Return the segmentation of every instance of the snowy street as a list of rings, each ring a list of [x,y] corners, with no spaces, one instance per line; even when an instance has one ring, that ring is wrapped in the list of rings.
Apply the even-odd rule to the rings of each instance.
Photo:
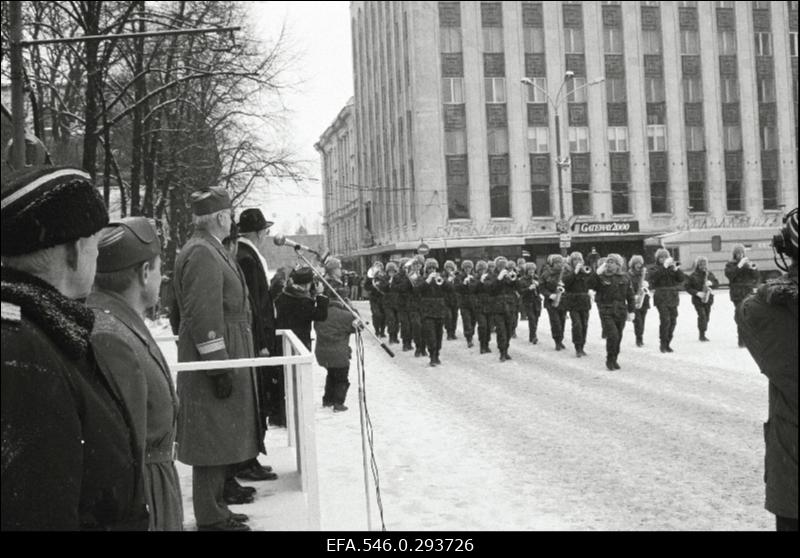
[[[592,310],[585,358],[577,359],[569,342],[570,322],[566,329],[567,351],[555,352],[546,318],[539,321],[539,345],[527,343],[527,322],[521,321],[509,352],[514,360],[500,364],[493,338],[491,355],[478,355],[478,346],[467,350],[465,340],[443,341],[442,366],[429,368],[426,360],[394,346],[397,357],[393,360],[366,336],[367,401],[372,419],[386,528],[399,530],[772,530],[774,518],[764,508],[762,423],[767,412],[767,383],[747,351],[737,347],[732,305],[725,290],[716,296],[706,344],[697,341],[696,318],[687,294],[683,293],[672,355],[658,352],[658,317],[655,309],[648,313],[644,348],[635,348],[632,324],[626,325],[618,371],[607,371],[597,312]],[[350,372],[349,412],[336,414],[320,406],[325,370],[314,368],[322,530],[366,530],[355,361]],[[253,529],[298,529],[274,518],[283,515],[277,483],[254,483],[260,494],[255,503],[234,508],[250,515]],[[181,466],[187,528],[193,523],[189,468]],[[285,444],[286,430],[273,428],[267,435],[267,447]],[[373,528],[380,527],[372,491]],[[368,318],[368,303],[356,303]]]

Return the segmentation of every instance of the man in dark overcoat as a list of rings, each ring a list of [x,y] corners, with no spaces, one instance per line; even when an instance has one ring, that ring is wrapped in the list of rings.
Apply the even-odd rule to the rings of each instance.
[[[246,283],[236,263],[220,241],[229,234],[231,226],[231,200],[223,188],[211,188],[193,193],[191,198],[196,231],[182,249],[175,263],[175,293],[181,316],[177,357],[180,362],[253,358],[250,302]],[[242,531],[250,528],[229,510],[223,496],[227,467],[255,458],[258,452],[258,425],[257,398],[253,368],[247,367],[205,371],[183,371],[178,373],[177,386],[180,403],[178,430],[178,460],[193,467],[193,505],[198,528],[203,530]]]

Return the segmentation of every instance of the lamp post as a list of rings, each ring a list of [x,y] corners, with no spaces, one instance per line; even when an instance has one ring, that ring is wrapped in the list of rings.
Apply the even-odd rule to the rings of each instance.
[[[562,159],[561,150],[561,141],[560,108],[566,98],[561,96],[565,85],[574,78],[574,71],[567,71],[557,93],[555,100],[553,100],[547,91],[536,84],[529,78],[526,77],[521,79],[521,83],[537,89],[544,94],[554,113],[555,119],[556,145],[556,156],[559,202],[559,221],[556,228],[560,234],[567,234],[569,230],[565,215],[562,170],[570,165],[569,156]],[[603,82],[605,78],[599,77],[573,90],[573,93],[590,86]],[[566,256],[567,252],[567,247],[562,245],[561,250],[562,256]]]

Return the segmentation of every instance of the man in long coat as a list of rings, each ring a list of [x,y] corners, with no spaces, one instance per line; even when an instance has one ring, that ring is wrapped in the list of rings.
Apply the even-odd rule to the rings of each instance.
[[[231,200],[223,188],[211,188],[196,192],[191,196],[196,231],[182,249],[175,263],[174,288],[181,318],[178,347],[178,361],[221,360],[253,357],[250,305],[246,283],[236,264],[220,240],[229,234],[231,223]],[[178,420],[178,460],[193,466],[193,505],[198,528],[202,530],[250,530],[243,522],[246,518],[232,514],[223,500],[223,493],[227,466],[254,459],[258,452],[258,419],[254,372],[252,367],[203,371],[183,371],[178,373],[177,388],[181,403]]]
[[[110,224],[100,239],[95,290],[87,299],[87,305],[94,310],[95,321],[91,342],[99,365],[111,378],[131,412],[143,463],[144,494],[150,513],[149,531],[180,531],[184,522],[179,479],[174,463],[174,445],[178,411],[178,401],[170,370],[161,352],[143,320],[146,311],[157,304],[161,285],[160,261],[160,243],[155,226],[143,217],[134,217]]]

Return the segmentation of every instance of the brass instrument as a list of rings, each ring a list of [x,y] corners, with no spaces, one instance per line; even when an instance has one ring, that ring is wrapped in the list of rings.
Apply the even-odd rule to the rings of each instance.
[[[480,280],[481,283],[485,283],[490,273],[486,272],[481,275]]]
[[[475,280],[473,275],[471,274],[466,274],[466,276],[462,282],[466,287],[467,285],[471,284],[471,282]]]
[[[379,269],[378,266],[374,265],[367,270],[367,278],[371,280],[375,278],[379,278],[383,276],[384,272]]]
[[[704,280],[703,289],[700,295],[700,298],[703,304],[707,304],[709,301],[712,294],[711,283],[708,279],[708,272],[707,269],[704,273]]]
[[[678,270],[680,267],[680,262],[676,262],[671,256],[664,261],[664,267],[669,268],[673,268],[671,269]]]
[[[510,281],[515,281],[518,279],[518,275],[516,271],[515,270],[511,270],[509,271],[508,271],[507,275]]]
[[[591,274],[592,272],[591,266],[585,265],[578,269],[585,274]]]
[[[565,291],[565,287],[563,282],[563,278],[565,267],[562,263],[560,271],[556,289],[556,297],[554,301],[552,307],[557,308],[560,304],[561,299]]]
[[[441,286],[443,285],[445,281],[441,274],[437,272],[433,272],[432,274],[434,277],[433,279],[437,286]]]
[[[531,285],[527,289],[533,291],[537,289],[539,285],[539,283],[536,279],[532,279]]]
[[[639,288],[635,296],[635,307],[638,311],[641,309],[644,303],[645,299],[650,293],[649,288],[649,284],[646,279],[647,275],[647,269],[643,268],[642,274],[642,278],[640,283]]]

